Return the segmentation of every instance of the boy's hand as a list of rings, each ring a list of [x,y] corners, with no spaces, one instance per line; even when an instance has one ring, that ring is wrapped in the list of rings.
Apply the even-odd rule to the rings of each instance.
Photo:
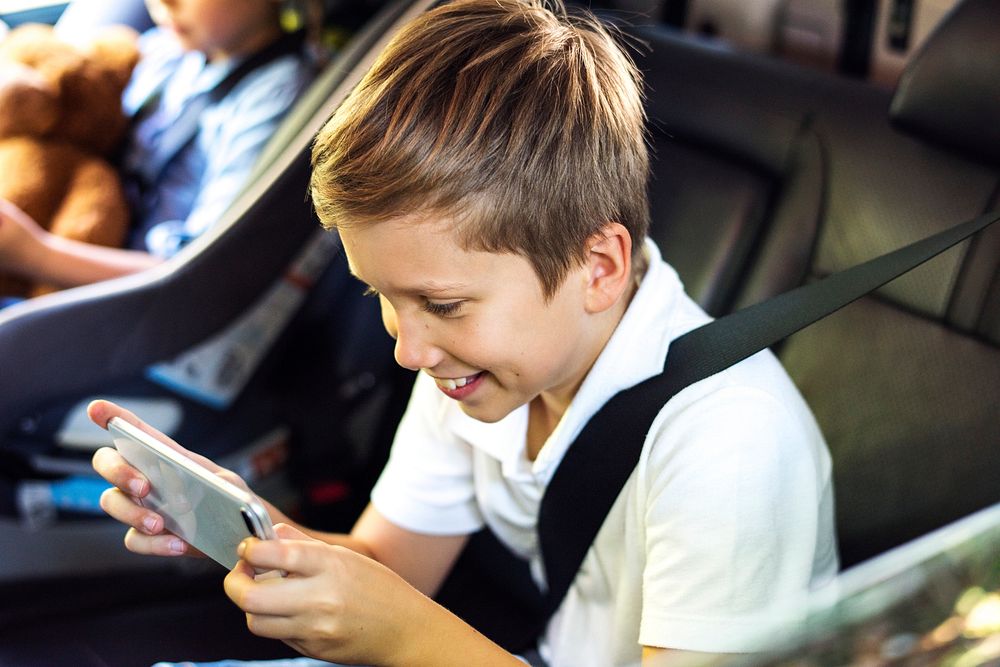
[[[178,537],[165,530],[163,518],[158,514],[141,506],[139,501],[149,493],[150,485],[144,476],[126,462],[114,448],[104,447],[95,452],[92,461],[93,468],[106,480],[114,486],[103,493],[100,499],[100,507],[113,518],[129,526],[123,542],[129,550],[139,554],[169,556],[183,555],[194,551],[189,545]]]
[[[285,524],[275,525],[279,540],[246,539],[240,546],[241,560],[225,579],[225,592],[246,614],[248,628],[258,636],[281,639],[302,653],[321,659],[352,664],[408,664],[399,653],[414,644],[413,631],[418,628],[426,629],[429,608],[437,606],[390,569],[367,557],[351,550],[316,540]],[[254,568],[261,570],[285,570],[285,578],[254,578]]]
[[[100,502],[102,509],[114,518],[130,527],[125,537],[125,546],[135,553],[166,556],[189,555],[202,555],[198,551],[176,536],[165,530],[163,519],[160,515],[142,506],[139,501],[150,492],[150,484],[143,474],[132,466],[112,447],[103,447],[96,451],[91,462],[96,472],[114,486],[102,494]],[[244,489],[249,490],[245,482],[232,472],[222,468],[203,456],[187,450],[125,409],[109,401],[97,400],[88,405],[88,416],[99,426],[106,428],[109,420],[117,416],[132,424],[188,457]]]

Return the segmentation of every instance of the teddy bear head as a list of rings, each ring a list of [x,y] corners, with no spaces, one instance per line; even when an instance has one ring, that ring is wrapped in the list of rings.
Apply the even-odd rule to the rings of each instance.
[[[117,147],[127,127],[121,104],[121,97],[139,57],[137,34],[131,29],[121,26],[110,27],[97,33],[84,44],[74,44],[57,35],[51,26],[32,24],[14,28],[0,42],[0,137],[31,136],[70,143],[106,156]]]

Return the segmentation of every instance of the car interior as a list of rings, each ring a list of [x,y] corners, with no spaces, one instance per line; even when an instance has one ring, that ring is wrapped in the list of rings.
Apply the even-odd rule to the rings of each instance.
[[[90,398],[109,397],[132,408],[183,444],[243,473],[254,488],[317,528],[348,530],[383,465],[414,376],[397,368],[377,310],[349,274],[334,235],[321,231],[306,196],[311,139],[399,26],[434,4],[431,0],[329,3],[351,34],[270,142],[255,177],[217,226],[171,260],[143,274],[39,297],[0,312],[0,665],[147,665],[162,659],[266,658],[292,655],[285,645],[253,637],[220,590],[223,573],[209,564],[145,559],[129,554],[121,544],[123,529],[97,509],[89,458],[108,436],[85,421],[83,411]],[[958,0],[944,9],[932,2],[837,2],[835,30],[816,29],[821,2],[618,2],[586,3],[620,32],[645,79],[653,171],[650,182],[651,234],[694,298],[713,316],[726,315],[1000,207],[1000,1]],[[976,530],[995,530],[1000,431],[995,406],[1000,384],[1000,230],[996,225],[782,342],[774,348],[816,415],[833,456],[839,548],[846,582],[917,543],[925,560],[949,549],[949,541],[932,539],[979,512]],[[72,4],[59,21],[142,21],[139,15],[82,13]],[[481,556],[467,554],[455,576],[490,569]],[[804,39],[802,25],[814,25],[814,39]]]

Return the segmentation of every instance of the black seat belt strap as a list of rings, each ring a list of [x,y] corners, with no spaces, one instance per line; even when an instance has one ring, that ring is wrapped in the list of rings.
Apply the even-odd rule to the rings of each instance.
[[[538,521],[539,543],[548,586],[544,611],[536,636],[541,634],[552,613],[559,607],[613,504],[637,464],[651,425],[666,402],[689,385],[711,376],[768,347],[863,296],[999,220],[1000,211],[993,211],[887,254],[725,316],[677,338],[671,343],[662,373],[614,396],[598,411],[569,448],[547,488],[541,502]]]

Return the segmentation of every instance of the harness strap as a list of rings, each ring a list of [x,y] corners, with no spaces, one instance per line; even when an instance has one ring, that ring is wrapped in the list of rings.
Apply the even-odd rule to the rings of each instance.
[[[159,148],[154,157],[139,164],[126,165],[127,170],[134,178],[142,192],[154,188],[165,168],[198,134],[200,120],[204,111],[222,100],[251,72],[284,56],[303,53],[305,41],[305,30],[285,34],[240,62],[211,89],[190,99],[175,121],[163,131],[159,139]],[[133,123],[139,122],[156,108],[162,95],[167,82],[163,82],[150,95],[133,116]]]

